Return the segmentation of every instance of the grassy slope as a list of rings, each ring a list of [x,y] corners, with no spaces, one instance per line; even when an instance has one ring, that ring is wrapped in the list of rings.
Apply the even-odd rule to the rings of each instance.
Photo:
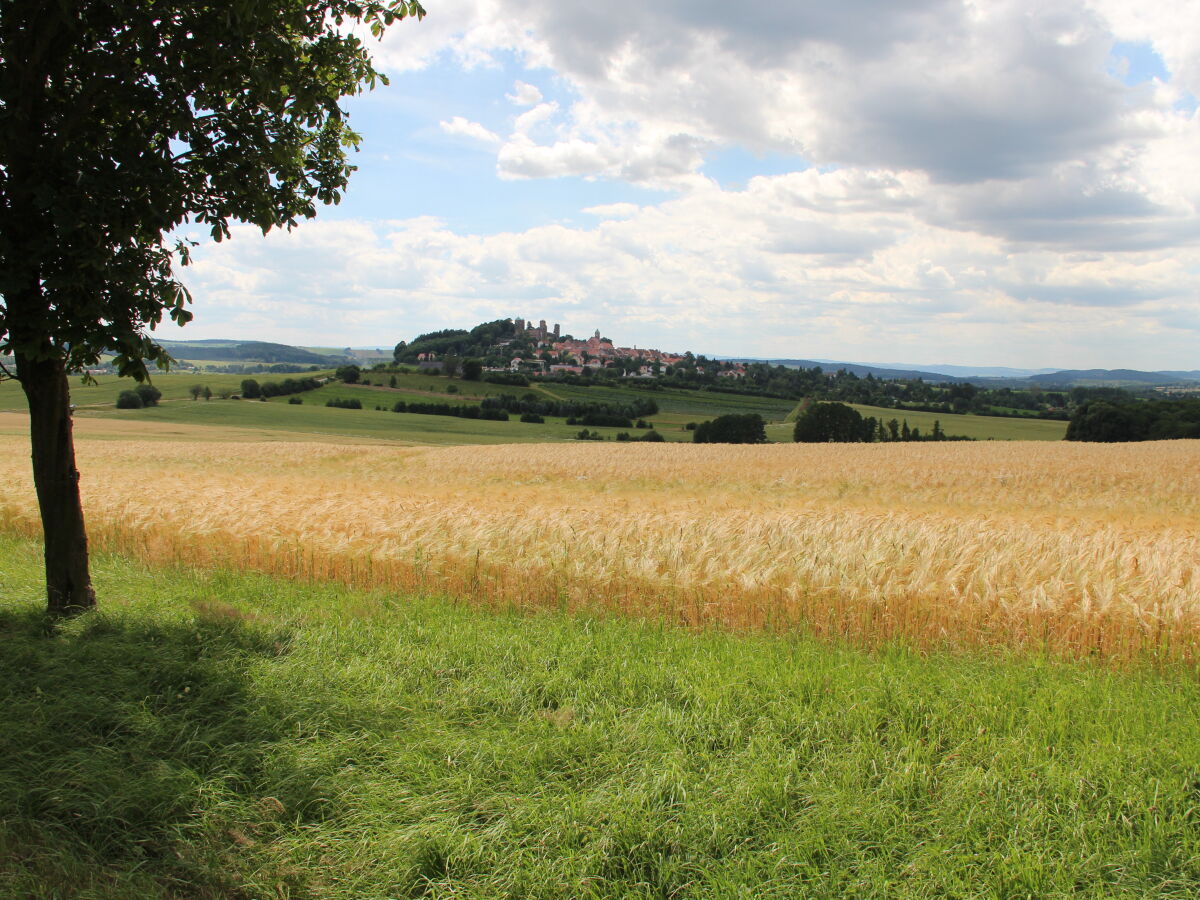
[[[1194,679],[1104,672],[1082,665],[839,650],[797,638],[684,633],[628,621],[480,613],[434,601],[390,598],[226,573],[149,572],[110,557],[96,560],[102,611],[47,635],[38,610],[40,562],[35,545],[0,538],[0,718],[0,896],[115,898],[165,897],[833,897],[1196,896],[1200,889],[1200,833],[1197,828],[1200,691]]]
[[[193,384],[207,384],[214,391],[239,390],[243,375],[164,374],[153,378],[165,399],[163,409],[127,412],[112,407],[119,392],[135,386],[131,379],[101,378],[96,386],[72,382],[72,397],[82,414],[123,417],[133,414],[150,420],[280,430],[298,433],[337,434],[429,443],[489,443],[571,439],[579,429],[567,427],[562,419],[547,422],[546,426],[445,420],[438,417],[407,417],[407,421],[388,424],[346,410],[330,410],[337,418],[311,413],[280,413],[270,407],[287,404],[287,398],[275,398],[269,403],[235,409],[236,404],[216,400],[192,402],[187,392]],[[302,395],[306,409],[319,406],[332,397],[356,397],[373,412],[376,404],[389,410],[396,401],[477,404],[484,396],[533,393],[549,398],[624,403],[636,398],[652,397],[661,411],[650,419],[668,440],[691,440],[681,426],[731,412],[757,412],[770,422],[781,422],[798,407],[794,402],[721,393],[669,390],[649,392],[627,387],[577,387],[558,384],[536,385],[526,388],[449,379],[426,375],[399,375],[396,387],[334,384]],[[863,415],[886,419],[901,417],[927,434],[937,418],[947,433],[984,439],[1059,440],[1065,433],[1065,422],[933,414],[856,406]],[[16,382],[0,381],[0,410],[25,411],[25,400]],[[791,441],[791,423],[769,426],[768,435],[774,441]],[[304,376],[260,375],[255,377],[259,382]],[[386,384],[388,376],[367,372],[366,378]],[[454,395],[445,392],[451,383],[459,389]],[[610,437],[620,429],[601,429]]]
[[[165,400],[190,399],[188,391],[194,385],[208,385],[215,394],[222,390],[239,391],[242,379],[249,376],[187,373],[164,373],[153,376],[152,383],[161,391]],[[84,385],[79,378],[72,378],[70,384],[71,400],[80,408],[111,409],[121,391],[133,389],[137,385],[133,379],[113,376],[99,376],[95,385]],[[20,387],[14,380],[0,381],[0,410],[26,411],[28,407]],[[261,380],[281,380],[286,377],[302,377],[303,376],[252,376]]]

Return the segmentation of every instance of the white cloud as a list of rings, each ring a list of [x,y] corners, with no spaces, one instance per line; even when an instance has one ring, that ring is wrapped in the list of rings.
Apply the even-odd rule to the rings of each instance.
[[[524,65],[530,74],[488,100],[512,118],[496,132],[459,114],[440,122],[442,131],[494,147],[498,177],[508,180],[580,177],[672,191],[659,205],[587,201],[591,227],[548,226],[484,236],[459,233],[430,218],[388,223],[314,223],[288,234],[205,247],[192,274],[201,305],[197,326],[237,308],[283,323],[299,290],[306,317],[345,343],[364,343],[355,320],[404,338],[424,329],[522,313],[672,348],[748,354],[1050,364],[1194,367],[1200,271],[1200,119],[1191,102],[1200,90],[1200,21],[1190,0],[991,0],[745,1],[734,10],[716,0],[596,3],[570,0],[428,0],[429,17],[393,28],[381,46],[381,64],[393,73],[452,62],[465,67]],[[743,190],[721,190],[706,172],[715,152],[731,148],[796,158],[794,173],[751,178]],[[1163,59],[1167,77],[1129,87],[1113,73],[1115,42],[1147,43]]]
[[[468,120],[460,116],[455,116],[448,120],[441,121],[439,125],[444,133],[468,138],[490,144],[498,144],[502,142],[500,137],[479,123]]]
[[[534,85],[519,80],[514,83],[514,92],[505,96],[515,105],[522,106],[533,106],[541,102],[543,96],[540,90]]]
[[[1142,249],[1095,254],[1043,248],[1018,249],[1002,239],[925,222],[923,207],[897,202],[882,212],[866,203],[881,183],[902,199],[905,178],[837,171],[757,178],[744,191],[701,190],[646,208],[624,203],[586,209],[602,220],[592,228],[549,226],[485,236],[459,234],[431,218],[388,223],[316,222],[263,239],[244,228],[230,242],[204,246],[188,279],[199,299],[195,332],[226,333],[223,316],[250,309],[285,326],[300,303],[307,329],[320,328],[335,345],[393,341],[430,329],[519,314],[561,321],[570,331],[596,328],[638,344],[712,352],[839,358],[915,358],[1019,364],[1189,366],[1196,336],[1184,313],[1200,288],[1200,250]],[[1130,353],[1130,335],[1153,336],[1153,341]]]

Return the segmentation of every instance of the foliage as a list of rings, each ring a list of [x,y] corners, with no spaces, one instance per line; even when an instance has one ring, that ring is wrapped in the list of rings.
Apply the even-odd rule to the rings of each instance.
[[[480,381],[483,373],[483,365],[482,360],[473,358],[463,360],[462,365],[462,376],[465,381]]]
[[[797,418],[792,438],[797,442],[816,443],[834,442],[838,443],[870,441],[874,439],[874,429],[875,421],[871,419],[871,428],[867,430],[863,416],[851,407],[841,403],[832,402],[814,403]]]
[[[116,407],[119,409],[140,409],[144,407],[144,402],[137,392],[133,390],[125,390],[121,391],[116,401]]]
[[[485,406],[442,403],[397,401],[392,409],[393,412],[444,416],[451,416],[468,419],[480,419],[494,421],[509,421],[509,414],[503,410]]]
[[[362,410],[362,404],[360,400],[356,398],[332,398],[326,401],[325,406],[332,408]]]
[[[149,407],[156,406],[162,397],[162,393],[159,389],[148,383],[143,384],[138,384],[134,389],[145,407]]]
[[[554,400],[529,392],[520,397],[508,394],[484,398],[482,404],[484,408],[503,409],[513,413],[560,417],[568,418],[567,424],[580,424],[595,427],[631,427],[631,419],[658,413],[658,404],[651,398],[634,397],[623,403],[585,400]]]
[[[1184,399],[1182,400],[1127,401],[1093,400],[1085,402],[1076,409],[1068,426],[1066,439],[1075,441],[1118,442],[1190,438],[1200,438],[1200,399]]]
[[[414,363],[420,354],[433,354],[439,358],[448,355],[477,358],[487,357],[499,341],[512,337],[515,333],[514,323],[509,319],[503,319],[477,325],[469,331],[460,329],[447,329],[420,335],[408,343],[402,342],[394,349],[394,361]]]
[[[246,379],[241,382],[241,393],[244,398],[251,399],[259,399],[262,395],[261,387],[258,381],[254,379]]]
[[[378,34],[394,20],[425,13],[414,0],[277,0],[267,3],[210,3],[187,0],[94,0],[48,5],[38,0],[8,0],[0,9],[0,106],[5,124],[0,133],[0,239],[0,348],[35,360],[60,359],[70,370],[93,364],[111,350],[120,373],[144,379],[147,359],[166,366],[168,356],[144,330],[168,318],[182,325],[190,319],[187,290],[174,277],[173,265],[189,261],[186,244],[169,245],[165,236],[189,221],[204,225],[217,240],[230,236],[230,221],[248,221],[265,231],[315,215],[317,204],[337,201],[352,169],[345,159],[346,148],[357,142],[338,100],[380,80],[357,31],[346,26],[358,20]]]
[[[361,377],[361,367],[352,364],[338,367],[335,372],[335,377],[347,384],[354,384],[359,382]]]
[[[301,379],[285,379],[281,382],[268,381],[261,384],[260,389],[260,396],[268,398],[278,396],[285,396],[315,390],[321,386],[321,381],[310,377]]]
[[[699,424],[693,433],[693,443],[703,443],[757,444],[766,442],[765,423],[760,415],[753,413],[747,414],[730,414],[719,416],[710,421]]]

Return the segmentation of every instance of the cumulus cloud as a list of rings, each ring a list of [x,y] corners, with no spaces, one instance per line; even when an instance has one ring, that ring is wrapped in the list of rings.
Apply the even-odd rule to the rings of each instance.
[[[734,9],[716,0],[610,0],[428,0],[429,17],[391,30],[380,48],[381,65],[394,73],[441,64],[526,68],[494,104],[511,117],[494,131],[461,114],[440,122],[442,131],[492,147],[503,180],[585,177],[669,191],[662,203],[589,205],[590,227],[556,225],[491,235],[461,234],[434,220],[306,225],[294,234],[206,247],[192,275],[210,307],[266,312],[287,302],[284,278],[266,270],[280,259],[304,274],[304,315],[355,342],[335,307],[350,302],[374,329],[394,323],[398,338],[425,327],[540,311],[580,330],[631,331],[668,348],[783,355],[894,357],[897,346],[953,347],[959,360],[993,359],[1002,346],[1008,363],[1154,365],[1174,352],[1182,362],[1194,348],[1200,275],[1200,118],[1200,21],[1189,0],[1159,0],[1139,5],[1117,0],[850,0],[843,2],[745,0]],[[742,190],[722,190],[706,172],[715,152],[730,148],[794,159],[795,172],[750,178]],[[1113,56],[1122,41],[1150,47],[1166,72],[1143,84],[1127,84]],[[1133,336],[1149,341],[1137,359],[1119,355]]]
[[[541,102],[543,96],[540,90],[534,85],[519,80],[515,82],[513,93],[505,95],[514,105],[523,106],[534,106]]]
[[[1041,247],[1019,250],[1000,238],[928,223],[918,205],[872,210],[865,201],[885,176],[872,179],[831,172],[757,178],[744,191],[695,191],[654,206],[611,204],[588,210],[600,218],[591,228],[554,225],[484,236],[458,233],[433,218],[381,223],[316,222],[263,239],[248,229],[228,242],[204,247],[188,277],[200,303],[197,324],[250,310],[286,323],[296,303],[303,304],[306,327],[321,327],[340,344],[407,338],[419,331],[499,317],[524,315],[561,320],[570,331],[601,330],[639,343],[712,352],[828,357],[891,357],[900,346],[931,361],[996,359],[1012,363],[1099,365],[1137,334],[1155,334],[1155,346],[1136,359],[1126,353],[1108,361],[1154,368],[1195,341],[1179,317],[1200,288],[1200,251],[1140,249],[1098,255]],[[1071,330],[1074,357],[1063,356],[1061,328]],[[302,280],[270,274],[299,267]],[[356,310],[357,319],[344,317],[345,307]]]
[[[463,137],[489,144],[501,144],[501,138],[481,124],[476,122],[470,121],[460,116],[455,116],[448,120],[441,121],[439,125],[444,133]]]

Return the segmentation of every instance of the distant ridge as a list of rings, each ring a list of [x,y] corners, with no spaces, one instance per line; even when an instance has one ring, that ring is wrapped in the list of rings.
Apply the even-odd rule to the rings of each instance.
[[[1200,381],[1200,373],[1195,371],[1185,372],[1149,372],[1125,369],[1093,369],[1089,370],[1066,370],[1033,376],[1027,380],[1038,385],[1071,385],[1080,383],[1121,385],[1128,384],[1163,385],[1172,384],[1182,381]]]
[[[214,361],[306,364],[328,366],[339,361],[341,357],[327,356],[289,345],[268,342],[206,339],[191,341],[175,341],[165,340],[158,342],[181,362],[195,359]]]
[[[818,367],[825,371],[832,372],[843,370],[850,372],[860,377],[864,377],[869,374],[876,378],[893,379],[922,379],[926,381],[942,383],[956,383],[972,380],[968,377],[943,374],[938,372],[884,367],[848,362],[801,359],[769,359],[738,357],[714,357],[725,361],[747,363],[764,363],[789,367],[810,369]]]
[[[927,369],[897,367],[826,360],[796,359],[761,359],[741,357],[716,357],[727,361],[752,363],[757,362],[796,368],[820,368],[829,372],[844,370],[863,378],[869,374],[876,378],[919,379],[935,383],[983,382],[997,384],[1069,387],[1077,385],[1134,386],[1161,386],[1190,382],[1200,382],[1200,370],[1185,370],[1148,372],[1128,369],[1059,370],[1054,369],[1024,370],[1005,367],[987,367],[939,366]]]

